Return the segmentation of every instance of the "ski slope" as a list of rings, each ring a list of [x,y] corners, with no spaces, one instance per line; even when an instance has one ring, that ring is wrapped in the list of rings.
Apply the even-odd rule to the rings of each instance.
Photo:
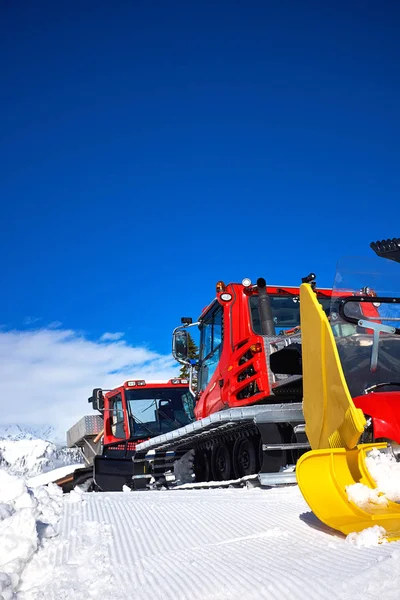
[[[375,598],[398,599],[400,583],[400,543],[377,544],[373,534],[370,541],[376,544],[368,548],[359,545],[369,542],[367,536],[357,535],[352,543],[343,536],[327,529],[310,512],[297,486],[280,489],[224,489],[152,491],[98,494],[75,491],[65,496],[57,536],[44,540],[22,572],[18,589],[17,600],[84,599],[120,600],[130,598],[153,599],[277,599],[370,599]]]

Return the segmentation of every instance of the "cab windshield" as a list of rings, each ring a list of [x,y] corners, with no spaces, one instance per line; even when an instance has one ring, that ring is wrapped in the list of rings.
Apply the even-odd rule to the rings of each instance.
[[[350,392],[353,397],[375,391],[392,391],[400,389],[400,264],[374,256],[370,258],[348,257],[342,259],[338,264],[333,288],[330,315],[331,326],[335,337],[342,366]]]
[[[289,330],[294,328],[300,326],[300,304],[298,295],[278,295],[269,295],[275,327],[276,335],[282,331]],[[250,296],[250,306],[253,331],[257,334],[262,335],[262,331],[258,307],[258,295]],[[328,316],[331,302],[330,296],[322,297],[317,298]]]
[[[189,389],[181,387],[179,388],[160,388],[156,389],[144,388],[140,388],[125,390],[131,437],[149,437],[168,432],[183,426],[190,422],[184,407],[187,402],[190,395]]]

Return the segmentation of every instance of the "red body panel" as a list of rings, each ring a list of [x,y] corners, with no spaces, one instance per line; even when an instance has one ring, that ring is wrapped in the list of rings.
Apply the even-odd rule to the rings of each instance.
[[[383,438],[395,441],[400,444],[400,392],[394,391],[392,392],[378,392],[368,394],[354,398],[354,403],[356,407],[361,409],[367,415],[371,417],[373,421],[373,427],[374,439],[378,439]]]
[[[263,348],[263,340],[262,336],[255,334],[252,328],[249,304],[249,297],[258,294],[256,290],[246,288],[241,284],[231,283],[221,292],[217,294],[216,300],[223,308],[224,334],[223,344],[219,361],[215,371],[208,385],[200,394],[196,403],[195,412],[196,419],[201,419],[226,408],[246,406],[254,404],[271,395],[271,391],[264,347],[262,352],[257,353],[243,365],[240,362],[253,344],[259,343]],[[267,286],[268,295],[299,296],[299,288],[288,286]],[[239,399],[237,394],[252,382],[256,382],[259,392],[250,398]],[[238,376],[252,365],[256,374],[242,381],[238,381]],[[221,300],[221,293],[229,293],[233,298],[228,302]],[[321,296],[330,298],[331,290],[321,290]],[[214,301],[205,308],[200,318],[203,318],[213,305]]]

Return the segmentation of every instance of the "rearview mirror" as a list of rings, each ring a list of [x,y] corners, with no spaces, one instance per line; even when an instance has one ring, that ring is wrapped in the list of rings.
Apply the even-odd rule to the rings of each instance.
[[[180,362],[187,362],[189,357],[188,338],[187,330],[179,329],[174,331],[173,336],[173,344],[172,353],[175,359]]]
[[[101,411],[104,410],[104,398],[103,393],[101,388],[94,388],[92,393],[92,397],[90,397],[87,401],[92,403],[94,411],[95,410]]]

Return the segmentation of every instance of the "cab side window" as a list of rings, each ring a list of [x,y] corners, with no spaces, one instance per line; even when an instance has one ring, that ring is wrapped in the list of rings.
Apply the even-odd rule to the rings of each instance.
[[[218,363],[222,348],[223,334],[223,329],[222,314],[223,308],[219,306],[207,315],[204,320],[201,327],[201,361],[199,377],[200,379],[200,389],[204,390],[214,373]]]
[[[122,398],[120,393],[111,398],[112,414],[111,418],[112,424],[112,433],[114,437],[124,439],[126,437],[124,421],[124,415],[122,403]]]

